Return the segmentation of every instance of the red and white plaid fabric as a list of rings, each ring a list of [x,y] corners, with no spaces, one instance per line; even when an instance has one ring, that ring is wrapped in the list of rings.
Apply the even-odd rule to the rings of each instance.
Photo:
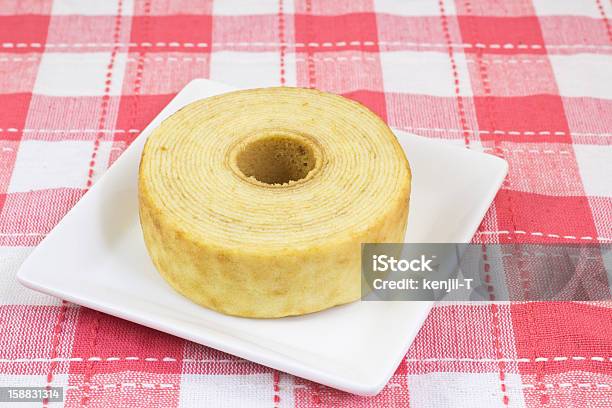
[[[475,237],[475,242],[611,242],[612,235],[612,5],[609,0],[562,1],[558,0],[364,0],[340,2],[321,0],[178,0],[10,0],[0,3],[0,386],[66,386],[66,406],[254,406],[277,407],[410,405],[415,407],[506,406],[511,407],[612,406],[612,304],[550,303],[439,306],[433,310],[408,353],[385,389],[377,397],[359,397],[334,390],[165,334],[27,290],[16,283],[15,274],[21,262],[172,97],[191,79],[204,77],[237,85],[260,87],[278,85],[316,87],[363,102],[394,127],[504,157],[510,164],[510,174]]]

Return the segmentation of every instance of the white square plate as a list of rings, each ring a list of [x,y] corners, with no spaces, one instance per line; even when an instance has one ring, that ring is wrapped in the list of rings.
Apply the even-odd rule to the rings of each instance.
[[[138,218],[137,173],[142,148],[149,134],[165,118],[192,101],[233,90],[228,86],[206,80],[194,80],[186,86],[138,137],[117,161],[41,243],[24,263],[18,274],[19,281],[28,287],[94,309],[215,348],[267,366],[346,391],[362,395],[374,395],[383,388],[405,354],[431,307],[431,302],[357,302],[304,316],[265,320],[231,317],[200,307],[175,292],[160,276],[149,259],[142,237]],[[413,181],[406,242],[469,242],[500,186],[507,171],[506,162],[494,156],[449,146],[425,138],[397,132],[412,167]]]

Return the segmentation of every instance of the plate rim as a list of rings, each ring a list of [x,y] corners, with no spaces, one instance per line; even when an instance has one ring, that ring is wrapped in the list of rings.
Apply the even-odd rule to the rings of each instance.
[[[351,393],[364,396],[372,396],[378,394],[385,386],[397,368],[398,364],[406,354],[416,334],[410,335],[410,341],[406,341],[403,348],[398,348],[397,356],[393,358],[393,364],[389,364],[386,375],[378,381],[358,381],[350,379],[318,369],[314,366],[308,366],[280,353],[263,354],[257,351],[262,347],[255,343],[243,344],[247,340],[240,340],[235,344],[225,343],[217,338],[215,332],[202,331],[197,336],[187,330],[174,327],[170,324],[160,324],[153,318],[147,318],[141,309],[130,308],[131,313],[104,301],[96,300],[91,301],[70,291],[64,291],[38,283],[33,276],[27,276],[28,266],[36,256],[38,250],[49,236],[56,234],[65,220],[70,217],[73,210],[87,198],[96,196],[92,192],[108,174],[107,170],[93,186],[62,218],[42,240],[37,244],[18,269],[16,276],[18,282],[30,289],[40,292],[126,320],[222,351],[274,369],[283,371]],[[500,188],[508,171],[508,164],[504,159],[478,151],[462,149],[460,147],[447,145],[435,139],[427,138],[404,130],[391,127],[395,135],[400,132],[438,144],[437,148],[455,149],[470,154],[475,154],[482,158],[487,157],[499,167],[487,191],[485,199],[479,201],[480,205],[474,212],[478,212],[480,221],[464,233],[466,242],[471,240]],[[223,85],[230,91],[236,87],[205,79],[194,79],[184,86],[145,128],[137,138],[146,138],[153,129],[149,129],[160,115],[188,89],[203,84]],[[434,302],[428,301],[420,314],[418,324],[412,325],[412,330],[418,332],[433,306]],[[129,160],[128,150],[137,148],[133,141],[124,151],[114,164],[122,159]]]

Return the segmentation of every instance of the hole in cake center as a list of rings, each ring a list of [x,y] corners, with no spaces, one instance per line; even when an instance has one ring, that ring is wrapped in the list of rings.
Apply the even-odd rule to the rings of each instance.
[[[236,157],[236,167],[247,177],[252,177],[260,182],[272,185],[277,184],[284,184],[304,179],[315,166],[316,162],[315,153],[309,144],[299,139],[283,135],[270,135],[257,138],[243,147]]]

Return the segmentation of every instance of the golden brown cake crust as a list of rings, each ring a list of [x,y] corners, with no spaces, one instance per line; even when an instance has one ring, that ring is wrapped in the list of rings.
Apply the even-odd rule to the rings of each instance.
[[[305,314],[357,300],[360,296],[360,244],[367,242],[402,242],[406,227],[411,177],[408,163],[399,143],[384,122],[362,105],[336,95],[298,88],[266,88],[234,92],[194,102],[165,120],[150,136],[144,148],[139,171],[140,220],[147,249],[159,273],[180,293],[203,306],[231,315],[266,318]]]

